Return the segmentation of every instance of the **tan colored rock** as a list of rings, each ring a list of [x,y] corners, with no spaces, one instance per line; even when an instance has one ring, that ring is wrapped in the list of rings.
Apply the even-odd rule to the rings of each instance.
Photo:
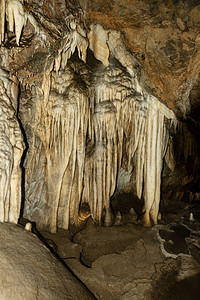
[[[34,234],[18,226],[0,223],[0,237],[1,241],[0,246],[0,267],[1,271],[0,276],[0,296],[2,300],[23,300],[30,299],[30,300],[39,299],[57,300],[64,299],[88,299],[94,299],[91,293],[85,288],[81,282],[76,279],[66,267],[54,257],[52,253],[44,246]]]
[[[8,222],[17,223],[20,215],[21,203],[21,172],[20,163],[24,148],[23,137],[18,121],[16,117],[16,113],[12,104],[16,104],[15,92],[12,97],[12,90],[13,82],[9,78],[9,73],[4,70],[0,68],[0,188],[0,222]]]
[[[178,27],[183,31],[187,28],[185,26],[184,23],[181,18],[177,18],[176,22],[177,22]]]
[[[45,228],[56,233],[57,227],[68,229],[69,222],[73,223],[77,220],[79,207],[83,185],[83,176],[85,156],[85,144],[87,129],[87,125],[89,114],[89,107],[87,93],[82,85],[76,86],[74,80],[74,75],[67,66],[63,71],[48,73],[43,85],[44,95],[36,89],[36,95],[32,97],[32,101],[37,101],[37,107],[31,107],[31,114],[34,118],[29,126],[34,127],[33,136],[30,136],[30,148],[26,163],[27,180],[26,185],[26,193],[28,201],[25,205],[25,216],[30,219],[36,221],[39,228]],[[40,157],[36,156],[38,146],[40,150]],[[24,126],[28,125],[29,120],[24,119]],[[20,116],[23,114],[23,110],[27,107],[22,106]],[[37,198],[38,206],[34,205]],[[38,166],[38,160],[43,164]],[[42,217],[45,210],[45,218]]]
[[[108,32],[100,25],[99,24],[95,25],[92,24],[90,27],[90,32],[88,33],[88,37],[90,44],[90,48],[94,53],[95,57],[99,60],[106,66],[110,65],[109,64],[108,57],[109,59],[109,49],[107,43],[108,36]]]

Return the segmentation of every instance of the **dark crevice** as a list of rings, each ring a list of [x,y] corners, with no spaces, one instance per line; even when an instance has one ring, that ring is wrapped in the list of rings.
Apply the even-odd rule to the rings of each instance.
[[[51,241],[56,245],[51,239],[46,239],[36,227],[36,223],[34,222],[30,222],[29,220],[22,218],[19,219],[19,224],[23,225],[24,227],[29,221],[32,225],[32,233],[36,235],[39,239],[50,251],[60,262],[77,280],[85,289],[91,293],[95,300],[96,299],[97,299],[94,295],[89,289],[86,284],[82,281],[80,279],[72,270],[67,264],[58,254],[55,250],[48,242],[49,241]]]
[[[21,175],[21,205],[20,214],[19,218],[23,217],[24,208],[25,200],[25,170],[24,163],[29,147],[29,145],[27,139],[26,134],[21,121],[19,117],[19,107],[20,91],[20,87],[19,85],[18,103],[17,111],[17,115],[16,116],[22,133],[24,141],[25,147],[23,154],[21,158],[20,166],[22,174]]]

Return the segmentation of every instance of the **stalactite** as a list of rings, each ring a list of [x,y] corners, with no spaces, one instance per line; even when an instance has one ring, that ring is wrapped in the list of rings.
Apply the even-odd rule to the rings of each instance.
[[[146,135],[146,119],[144,118],[143,117],[141,129],[140,136],[138,144],[137,154],[136,167],[136,187],[138,198],[141,199],[142,195],[143,183],[144,169],[145,157],[145,153]]]
[[[30,156],[26,163],[26,170],[31,179],[27,179],[26,188],[28,200],[26,200],[25,209],[28,217],[39,219],[42,214],[39,210],[47,212],[42,222],[45,227],[55,232],[57,227],[68,229],[69,223],[76,223],[78,219],[79,205],[85,202],[89,204],[92,217],[96,222],[101,223],[103,212],[106,211],[105,222],[108,226],[111,220],[110,205],[110,197],[115,193],[118,171],[123,162],[123,166],[129,174],[135,173],[137,197],[144,198],[143,221],[144,225],[149,226],[157,223],[159,209],[160,195],[161,174],[164,156],[169,168],[174,169],[174,155],[180,155],[188,165],[192,155],[197,149],[196,142],[185,128],[175,124],[175,116],[170,110],[145,90],[142,84],[141,67],[134,57],[127,51],[121,40],[120,33],[106,30],[100,24],[92,24],[88,32],[82,28],[71,15],[65,19],[67,31],[63,40],[56,49],[56,53],[50,53],[44,68],[43,80],[32,97],[35,107],[30,108],[34,115],[31,125],[27,125],[31,138]],[[0,147],[2,159],[1,194],[1,209],[2,213],[1,220],[15,220],[19,210],[19,196],[14,195],[19,183],[20,179],[19,162],[23,147],[18,126],[13,114],[12,117],[13,122],[2,119],[0,126]],[[28,21],[32,24],[36,32],[46,37],[30,11],[24,10],[23,0],[0,0],[0,43],[5,39],[5,28],[15,33],[17,46],[20,44],[20,38],[24,27]],[[2,114],[6,111],[5,116],[9,115],[17,106],[17,80],[13,74],[10,78],[7,71],[0,69],[0,75],[3,79],[3,87],[6,91],[2,97],[4,101],[2,108]],[[80,59],[85,63],[88,47],[94,54],[93,61],[81,70]],[[179,137],[179,149],[175,148],[169,132],[172,126]],[[34,81],[31,76],[22,83],[22,90],[31,90],[31,85]],[[37,167],[42,170],[38,180],[35,175]],[[10,123],[4,133],[4,122]],[[194,171],[200,162],[195,161],[193,167]],[[51,67],[46,65],[54,59]],[[92,69],[93,63],[98,67]],[[33,201],[37,198],[37,206]],[[13,203],[9,202],[12,197]],[[95,62],[94,57],[99,61]],[[10,83],[12,78],[12,88]]]
[[[9,0],[7,6],[7,15],[9,27],[9,30],[13,32],[15,31],[16,37],[16,42],[18,46],[21,34],[23,27],[26,23],[27,19],[27,15],[24,11],[22,5],[23,2],[18,0]]]
[[[83,79],[75,83],[74,71],[77,75],[81,68],[76,61],[70,60],[70,67],[67,63],[77,47],[79,59],[86,60],[86,51],[88,46],[84,31],[80,30],[74,21],[69,24],[70,31],[54,62],[54,72],[53,65],[44,75],[41,89],[37,92],[39,100],[36,110],[35,121],[33,136],[38,136],[41,142],[45,158],[45,171],[43,175],[44,184],[39,190],[46,189],[39,205],[47,211],[42,226],[55,233],[57,227],[67,229],[70,223],[78,223],[79,204],[88,203],[92,217],[96,222],[101,223],[103,214],[105,210],[105,224],[109,225],[111,221],[110,198],[115,192],[118,172],[123,160],[127,165],[126,170],[130,173],[135,172],[137,196],[145,199],[143,223],[148,227],[152,222],[156,224],[159,210],[161,174],[163,159],[165,155],[168,139],[168,123],[175,119],[174,114],[154,97],[150,95],[141,87],[138,74],[123,67],[115,58],[111,57],[108,65],[107,61],[109,54],[107,50],[107,32],[103,32],[103,37],[98,37],[104,28],[96,30],[90,41],[90,48],[95,39],[103,43],[102,51],[94,53],[96,57],[104,52],[107,56],[99,58],[105,64],[92,71],[92,82],[87,76],[88,94],[84,93],[87,87],[81,83]],[[40,219],[37,209],[33,208],[32,219]],[[81,73],[85,80],[88,69],[84,65]],[[31,200],[25,209],[30,216],[29,207]],[[28,170],[32,168],[30,159]]]
[[[144,122],[145,114],[142,109],[143,109],[138,100],[139,95],[134,95],[133,93],[133,95],[126,97],[122,105],[123,106],[122,111],[123,109],[122,116],[122,125],[124,128],[124,132],[127,138],[126,146],[126,150],[128,155],[128,168],[129,172],[132,172],[134,165],[133,167],[132,159],[134,156],[135,152],[138,147],[139,140],[143,138],[144,128]]]
[[[45,75],[47,77],[43,82],[43,88],[46,93],[41,94],[43,99],[40,103],[41,107],[38,111],[36,130],[44,146],[46,159],[46,173],[45,177],[46,195],[46,202],[48,214],[44,226],[48,228],[51,232],[55,232],[57,227],[67,229],[69,224],[75,222],[78,217],[78,212],[83,186],[83,175],[85,156],[85,145],[86,141],[87,125],[89,114],[89,109],[88,98],[82,87],[76,87],[69,72],[57,71],[56,73],[52,72]]]
[[[5,15],[8,22],[8,29],[16,34],[16,42],[18,46],[19,44],[21,35],[23,28],[26,24],[28,19],[35,29],[35,32],[40,33],[40,29],[38,24],[33,15],[29,12],[24,11],[23,4],[23,0],[2,0],[0,4],[0,44],[4,40],[5,28]],[[58,50],[58,54],[55,63],[55,67],[58,72],[60,66],[60,62],[62,65],[63,70],[66,65],[68,60],[74,52],[77,46],[79,57],[86,63],[86,58],[88,45],[88,41],[85,33],[83,29],[75,23],[73,26],[71,21],[68,25],[69,29],[69,33],[62,47]],[[60,56],[60,55],[62,55],[62,60]]]
[[[168,144],[166,153],[165,157],[165,161],[168,167],[173,171],[175,170],[176,163],[174,149],[174,144],[172,138],[170,138]]]
[[[90,89],[90,100],[91,116],[89,124],[89,135],[90,143],[89,150],[86,157],[84,183],[83,202],[89,202],[92,217],[99,223],[101,223],[103,209],[105,211],[105,224],[109,226],[111,221],[110,210],[110,198],[114,193],[116,186],[118,168],[121,164],[122,156],[122,147],[124,130],[121,118],[121,108],[124,98],[130,93],[131,81],[129,77],[118,68],[114,66],[104,69],[99,73],[95,74],[94,83],[91,91]]]
[[[1,44],[1,43],[4,39],[5,23],[5,0],[1,0],[0,3],[0,46]]]
[[[88,37],[90,44],[90,48],[94,53],[95,57],[99,60],[106,66],[110,65],[109,64],[108,57],[109,59],[109,49],[107,43],[107,39],[108,39],[107,35],[107,31],[103,29],[104,28],[100,25],[98,24],[96,25],[91,25],[90,30],[89,34],[88,32]]]
[[[151,107],[148,112],[147,119],[147,125],[146,148],[146,154],[144,168],[144,188],[145,210],[143,220],[145,226],[151,226],[151,219],[155,225],[157,221],[159,209],[160,195],[161,176],[162,166],[162,161],[164,156],[163,149],[165,149],[166,139],[166,133],[164,125],[164,116],[157,107]]]
[[[39,28],[37,23],[33,16],[27,12],[24,11],[23,6],[23,0],[10,0],[4,1],[6,0],[1,0],[0,5],[0,44],[4,41],[5,33],[5,17],[8,22],[8,29],[16,34],[16,42],[18,46],[20,44],[19,43],[23,27],[26,25],[28,19],[30,22],[34,27],[36,32],[39,33]]]
[[[82,59],[85,63],[86,61],[87,51],[88,45],[88,41],[85,36],[83,36],[78,32],[76,26],[73,30],[72,28],[71,31],[67,37],[63,47],[59,50],[59,54],[60,53],[57,59],[56,60],[56,70],[57,72],[60,68],[61,65],[62,69],[63,69],[66,67],[68,59],[72,56],[76,49],[77,47],[79,58]]]
[[[120,68],[114,68],[112,64],[108,67],[95,75],[93,90],[90,93],[90,98],[91,116],[93,115],[89,125],[89,134],[90,142],[93,146],[89,148],[85,168],[83,201],[89,202],[92,216],[97,222],[101,222],[102,212],[104,209],[108,212],[106,218],[109,218],[109,199],[116,189],[117,171],[121,164],[121,160],[123,155],[122,146],[125,137],[126,144],[127,164],[127,168],[130,174],[135,168],[136,174],[136,184],[137,194],[139,198],[144,197],[145,201],[143,222],[146,226],[150,226],[151,220],[156,224],[158,214],[160,198],[160,191],[162,164],[169,135],[164,119],[175,119],[174,114],[163,105],[155,98],[142,90],[136,76],[132,80],[129,74]],[[106,182],[105,179],[104,174],[106,174]]]
[[[124,102],[123,111],[123,123],[126,124],[124,130],[127,139],[126,146],[128,157],[128,169],[130,173],[135,166],[136,172],[136,186],[137,194],[139,198],[143,195],[145,201],[143,222],[147,226],[151,226],[151,219],[156,225],[160,199],[160,193],[161,175],[163,159],[165,155],[169,135],[164,120],[165,117],[170,118],[175,118],[173,113],[162,105],[154,97],[150,97],[144,93],[141,95],[136,95],[130,99],[130,97]],[[136,163],[134,158],[136,152]]]
[[[118,162],[117,151],[118,150],[116,138],[116,110],[114,105],[109,101],[104,101],[96,104],[95,111],[93,116],[94,132],[94,140],[95,142],[91,150],[87,153],[86,160],[84,182],[83,201],[88,201],[91,211],[92,216],[97,222],[101,223],[102,214],[104,207],[108,213],[110,207],[110,197],[114,192],[116,183]]]

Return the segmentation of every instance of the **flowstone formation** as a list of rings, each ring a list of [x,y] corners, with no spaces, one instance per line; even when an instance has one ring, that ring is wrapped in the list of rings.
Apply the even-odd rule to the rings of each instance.
[[[51,71],[47,73],[43,86],[43,93],[35,89],[37,108],[33,105],[31,114],[35,119],[35,123],[31,124],[32,140],[28,142],[30,148],[27,155],[25,166],[27,174],[25,212],[26,217],[35,221],[40,226],[54,232],[57,227],[67,229],[70,223],[76,223],[78,218],[79,206],[84,203],[89,203],[92,218],[101,225],[103,212],[105,211],[105,225],[111,225],[110,206],[110,197],[115,193],[118,169],[122,163],[123,155],[127,156],[127,168],[130,173],[136,168],[137,193],[139,198],[144,195],[145,202],[143,223],[147,226],[151,225],[150,214],[154,224],[156,224],[159,209],[162,162],[165,154],[169,136],[169,128],[176,125],[174,114],[156,99],[141,88],[136,68],[131,73],[115,57],[111,57],[108,67],[98,61],[90,54],[93,64],[88,66],[82,62],[76,55],[69,60],[68,65],[60,59],[60,68],[55,64]],[[44,163],[40,166],[36,162],[36,148],[42,149],[39,160],[43,159]],[[20,106],[20,118],[25,128],[27,124],[23,121],[25,113],[25,106]],[[22,95],[31,89],[27,86],[22,88]],[[40,181],[36,178],[41,173]],[[45,217],[42,216],[45,210]]]
[[[21,174],[20,163],[24,148],[23,138],[19,124],[16,115],[17,89],[18,89],[15,76],[12,80],[12,78],[7,70],[3,68],[3,59],[2,62],[2,68],[0,68],[0,222],[8,222],[17,223],[19,217],[21,206]]]
[[[112,223],[110,200],[116,189],[119,169],[123,167],[130,175],[134,172],[136,179],[136,192],[139,199],[144,198],[142,222],[146,227],[157,223],[159,213],[161,178],[164,158],[169,167],[173,170],[175,163],[173,137],[183,130],[173,111],[163,104],[145,85],[145,77],[142,66],[136,58],[127,48],[119,31],[106,29],[97,23],[86,26],[83,11],[77,2],[70,6],[61,1],[54,7],[51,1],[37,1],[7,0],[0,3],[1,24],[0,29],[1,47],[8,57],[6,66],[10,77],[13,73],[20,83],[18,114],[24,133],[26,144],[26,156],[23,162],[25,178],[24,183],[23,216],[36,222],[38,227],[55,233],[58,228],[68,229],[69,224],[77,224],[81,206],[87,203],[93,220],[101,225],[103,217],[105,226]],[[184,155],[186,161],[198,148],[188,130],[188,135]],[[19,166],[20,155],[16,154],[15,166]],[[20,193],[20,186],[15,187],[11,180],[11,185]],[[199,163],[198,158],[193,167],[198,169]],[[185,135],[178,140],[184,142]],[[20,169],[17,174],[19,179]],[[17,206],[20,207],[20,199]]]

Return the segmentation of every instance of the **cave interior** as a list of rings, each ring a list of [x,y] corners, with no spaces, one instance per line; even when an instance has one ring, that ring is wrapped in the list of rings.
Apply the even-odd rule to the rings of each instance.
[[[151,1],[141,0],[121,1],[100,1],[82,0],[76,1],[0,0],[0,187],[0,222],[12,224],[31,231],[58,259],[78,277],[96,299],[148,299],[200,299],[198,283],[200,279],[200,138],[200,5],[199,1]],[[58,298],[49,296],[52,300]]]

